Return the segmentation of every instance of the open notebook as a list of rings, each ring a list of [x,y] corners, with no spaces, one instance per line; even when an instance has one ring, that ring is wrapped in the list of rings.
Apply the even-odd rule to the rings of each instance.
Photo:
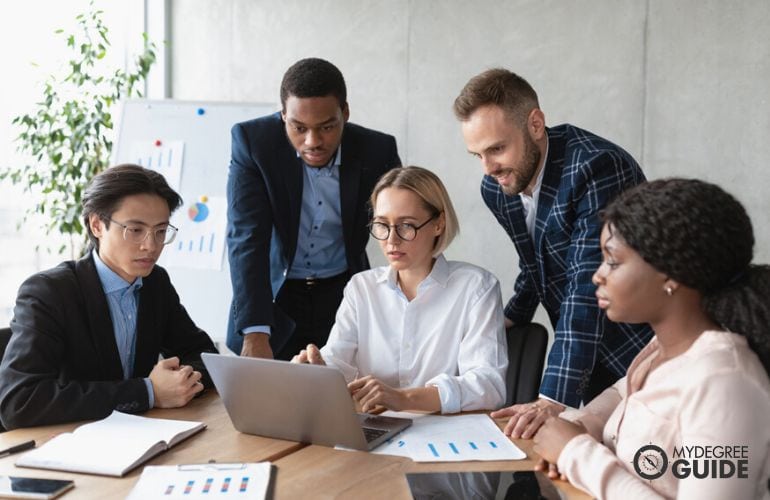
[[[114,476],[122,476],[134,468],[206,427],[205,423],[197,422],[142,417],[113,411],[111,415],[105,419],[78,427],[74,432],[61,434],[48,441],[44,445],[21,456],[16,462],[16,466],[69,471]]]

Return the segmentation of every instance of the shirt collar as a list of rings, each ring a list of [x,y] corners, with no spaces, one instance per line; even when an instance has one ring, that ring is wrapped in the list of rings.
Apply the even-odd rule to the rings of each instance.
[[[445,288],[449,278],[449,266],[443,254],[439,254],[436,258],[435,262],[431,271],[419,286],[422,287],[427,283],[434,282]],[[384,266],[376,270],[377,274],[376,279],[376,283],[386,283],[391,289],[398,290],[397,275],[396,270],[390,266]]]
[[[138,277],[133,283],[129,283],[111,269],[102,261],[95,248],[92,253],[97,273],[105,293],[108,294],[117,291],[132,287],[136,290],[140,289],[142,286],[142,276]]]
[[[315,170],[331,169],[333,167],[338,167],[341,163],[341,143],[338,147],[336,152],[328,164],[322,167],[311,167]],[[299,159],[301,157],[299,151],[296,151],[296,155]],[[303,164],[306,168],[308,166],[303,160]]]
[[[538,174],[535,186],[533,188],[531,197],[522,192],[518,194],[523,197],[527,197],[533,199],[537,199],[541,188],[548,157],[549,149],[549,139],[546,133],[546,145],[545,154],[543,155],[541,168]]]

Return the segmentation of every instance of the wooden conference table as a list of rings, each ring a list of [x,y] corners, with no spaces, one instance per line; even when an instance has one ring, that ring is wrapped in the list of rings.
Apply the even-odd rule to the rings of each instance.
[[[531,440],[513,440],[527,455],[527,460],[511,461],[449,463],[415,463],[408,458],[335,450],[331,448],[243,434],[235,430],[217,394],[211,391],[182,408],[170,410],[154,409],[143,415],[151,417],[201,421],[207,424],[207,429],[154,458],[144,465],[170,465],[208,462],[212,460],[222,463],[271,461],[277,467],[274,499],[309,498],[368,498],[407,499],[411,497],[404,473],[410,472],[520,471],[533,469],[535,458]],[[61,498],[68,500],[102,498],[124,498],[132,489],[141,473],[141,466],[121,478],[16,467],[14,463],[19,454],[0,459],[0,475],[73,479],[77,486]],[[35,439],[38,447],[58,433],[71,431],[82,423],[19,429],[0,434],[0,450],[30,439]],[[591,498],[567,483],[555,480],[554,485],[564,498]]]

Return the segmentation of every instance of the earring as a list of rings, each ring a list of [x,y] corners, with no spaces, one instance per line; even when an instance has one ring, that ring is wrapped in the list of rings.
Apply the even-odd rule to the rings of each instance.
[[[673,295],[673,291],[672,287],[668,286],[664,289],[667,296],[671,296]]]

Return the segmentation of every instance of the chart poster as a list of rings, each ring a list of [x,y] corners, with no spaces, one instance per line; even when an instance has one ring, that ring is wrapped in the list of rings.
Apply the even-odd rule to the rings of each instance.
[[[158,172],[162,174],[171,188],[180,193],[181,180],[184,155],[184,142],[180,140],[173,140],[169,141],[157,139],[155,140],[136,141],[130,144],[130,162]]]
[[[191,199],[172,216],[171,224],[178,228],[178,232],[174,241],[165,248],[160,263],[164,267],[175,267],[199,269],[221,270],[224,257],[226,221],[226,199],[222,197],[209,197],[205,195],[196,196],[184,196],[185,200]]]

